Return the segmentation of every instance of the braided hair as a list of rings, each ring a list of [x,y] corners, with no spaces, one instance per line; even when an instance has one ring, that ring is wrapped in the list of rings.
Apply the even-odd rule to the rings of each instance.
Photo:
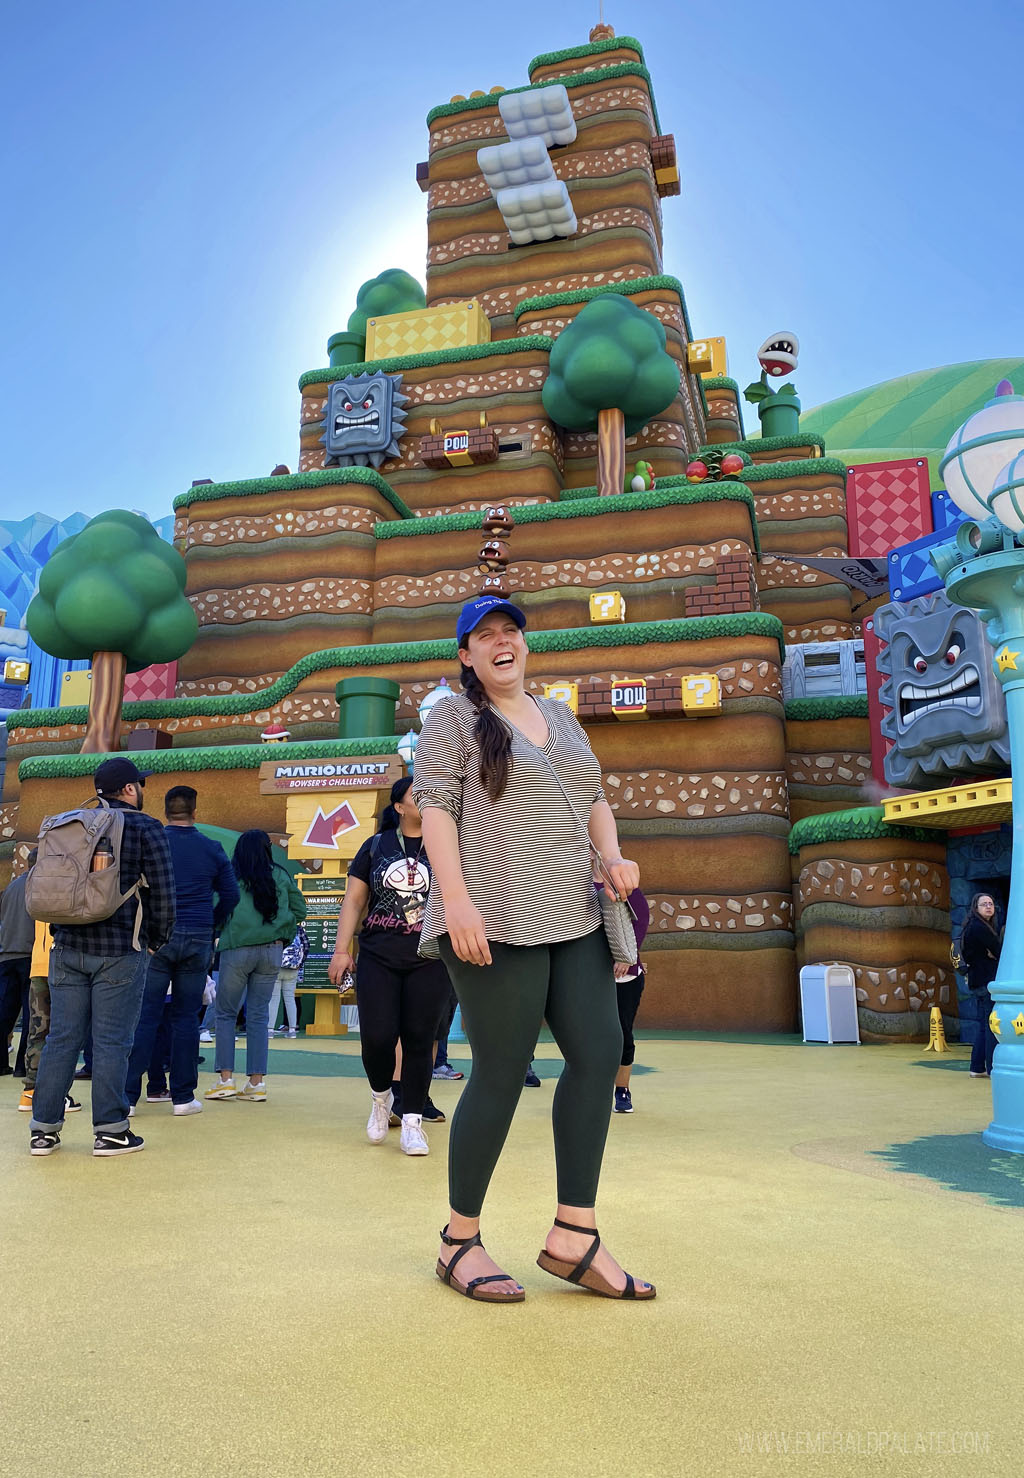
[[[480,782],[492,802],[501,798],[507,786],[511,761],[511,737],[508,730],[491,708],[484,686],[473,668],[462,662],[460,678],[462,688],[478,714],[473,733],[480,750]]]

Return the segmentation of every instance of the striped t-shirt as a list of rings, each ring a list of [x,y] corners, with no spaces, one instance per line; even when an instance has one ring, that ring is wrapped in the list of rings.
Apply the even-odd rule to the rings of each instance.
[[[465,695],[455,694],[435,704],[426,721],[416,748],[412,794],[421,811],[437,806],[453,816],[458,826],[462,869],[469,897],[484,918],[487,939],[521,947],[582,937],[600,926],[601,912],[594,885],[587,835],[570,810],[543,755],[551,762],[584,824],[588,821],[592,804],[604,798],[600,767],[585,733],[568,707],[558,700],[536,699],[550,731],[542,751],[496,710],[492,710],[509,731],[512,745],[509,781],[501,798],[492,802],[480,780],[480,752],[473,733],[478,713]],[[437,938],[447,932],[442,895],[435,875],[432,881],[423,927],[420,954],[437,957]]]

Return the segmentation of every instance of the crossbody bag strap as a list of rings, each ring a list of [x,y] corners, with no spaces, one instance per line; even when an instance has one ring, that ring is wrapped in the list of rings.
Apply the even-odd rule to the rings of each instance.
[[[611,887],[617,898],[618,888],[607,867],[603,855],[591,837],[588,828],[570,798],[547,753],[538,747],[538,750],[548,767],[569,808],[587,839],[590,850],[603,880]],[[636,921],[636,913],[628,898],[619,900],[627,910],[632,919]]]

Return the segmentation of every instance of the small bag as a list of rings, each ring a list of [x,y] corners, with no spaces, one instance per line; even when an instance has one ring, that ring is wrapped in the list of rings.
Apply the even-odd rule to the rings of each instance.
[[[603,926],[613,960],[618,963],[637,964],[638,948],[633,924],[637,916],[629,901],[610,898],[602,885],[598,891]],[[588,845],[596,866],[595,871],[615,892],[615,886],[601,853],[590,837],[589,830],[573,804],[550,760],[543,750],[539,750],[550,770],[565,800],[587,839]]]

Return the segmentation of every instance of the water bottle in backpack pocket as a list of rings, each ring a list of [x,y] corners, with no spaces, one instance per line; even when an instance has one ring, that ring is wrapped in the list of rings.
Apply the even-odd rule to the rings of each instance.
[[[107,920],[145,884],[143,876],[123,894],[120,887],[121,855],[125,813],[100,799],[96,808],[86,807],[46,818],[39,833],[37,859],[26,883],[25,903],[31,918],[59,926],[80,926]],[[141,907],[139,903],[134,945],[137,949]]]

